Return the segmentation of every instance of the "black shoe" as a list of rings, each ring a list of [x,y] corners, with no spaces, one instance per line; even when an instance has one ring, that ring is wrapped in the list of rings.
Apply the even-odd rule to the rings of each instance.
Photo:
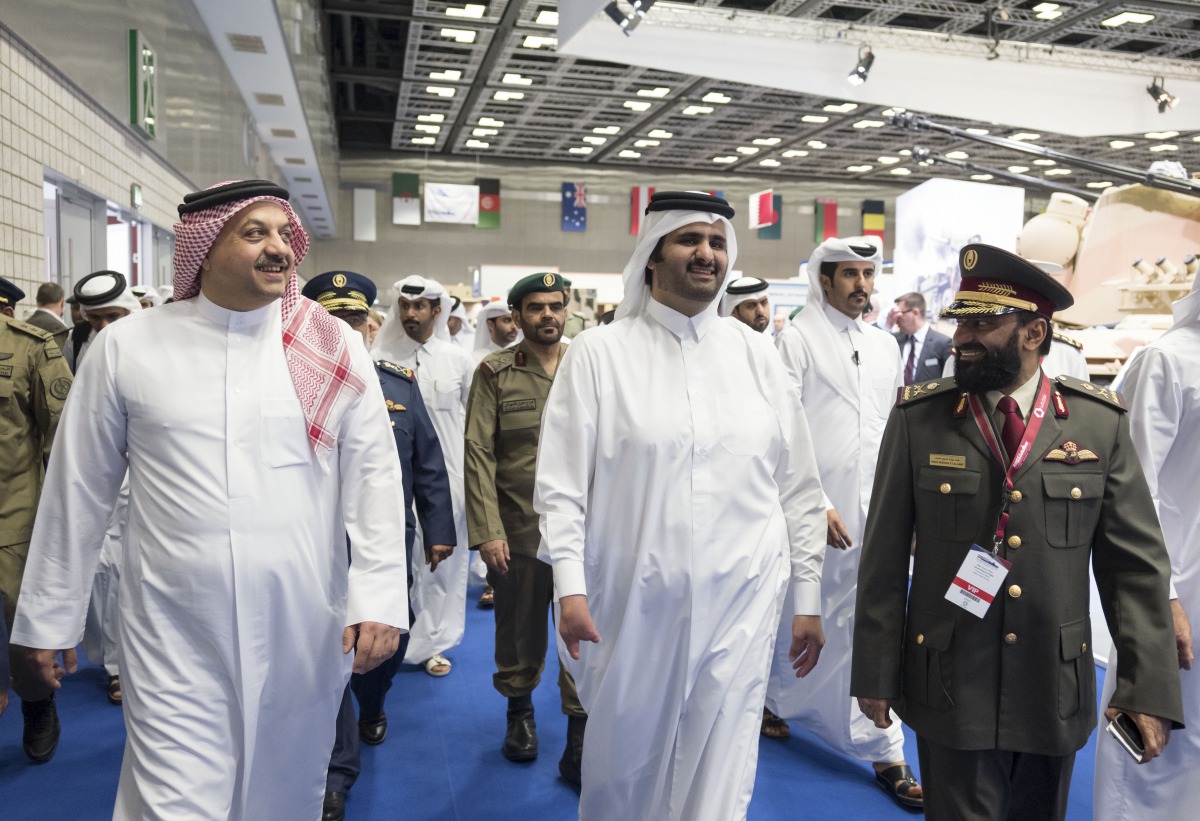
[[[321,819],[324,821],[344,821],[345,815],[345,809],[346,793],[337,791],[326,790],[325,794]]]
[[[22,711],[24,719],[23,744],[24,753],[33,764],[40,764],[49,761],[55,753],[59,739],[61,730],[53,695],[48,699],[35,702],[22,702]]]
[[[538,753],[538,743],[534,713],[531,697],[527,695],[508,698],[507,729],[502,751],[503,756],[510,761],[519,763],[534,761]]]
[[[563,780],[577,788],[581,788],[581,766],[587,717],[568,716],[567,743],[558,765],[560,774]]]
[[[379,745],[383,743],[387,734],[387,719],[386,715],[382,715],[375,719],[363,720],[358,721],[360,739],[366,744],[373,746]]]

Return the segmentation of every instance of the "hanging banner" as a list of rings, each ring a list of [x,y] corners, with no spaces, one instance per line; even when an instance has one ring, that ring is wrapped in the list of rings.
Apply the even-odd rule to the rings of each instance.
[[[874,236],[879,238],[882,243],[884,239],[885,229],[885,202],[880,200],[864,200],[862,204],[862,235],[867,236]]]
[[[642,221],[645,215],[645,210],[651,197],[655,192],[655,187],[639,186],[631,189],[631,210],[630,233],[635,236],[639,233]]]
[[[562,187],[561,209],[562,217],[562,230],[569,232],[586,232],[587,214],[586,191],[586,183],[571,183],[563,182]]]
[[[479,188],[479,213],[476,227],[494,229],[500,227],[501,198],[500,193],[500,179],[478,178],[475,181]]]
[[[758,239],[774,240],[780,240],[782,237],[782,195],[773,195],[773,199],[772,208],[776,216],[774,223],[761,228],[757,232]]]
[[[814,214],[815,218],[814,225],[814,241],[820,243],[829,238],[838,236],[837,221],[837,198],[816,198]]]
[[[778,215],[773,208],[774,196],[772,188],[750,195],[749,202],[749,228],[753,230],[772,225],[778,220]]]
[[[436,183],[428,182],[425,186],[424,218],[426,222],[435,222],[474,225],[478,222],[479,206],[479,186]]]
[[[402,173],[392,173],[392,221],[394,225],[421,225],[421,205],[419,196],[420,184],[420,176],[416,174]]]

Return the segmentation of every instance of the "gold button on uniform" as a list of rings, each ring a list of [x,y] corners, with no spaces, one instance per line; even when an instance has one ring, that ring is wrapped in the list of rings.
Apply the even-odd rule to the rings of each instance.
[[[1021,547],[1022,541],[1020,537],[1016,535],[1013,535],[1008,538],[1008,546],[1015,549]]]
[[[923,643],[925,638],[923,634],[918,634],[916,641],[919,645]]]
[[[1011,645],[1015,644],[1017,641],[1017,635],[1014,633],[1007,633],[1004,638],[1005,643]]]
[[[1022,501],[1023,497],[1022,493],[1018,490],[1013,490],[1010,495],[1010,499],[1012,503],[1018,503]]]
[[[943,483],[940,487],[940,492],[943,494],[949,494],[952,489],[951,485],[948,483]]]
[[[1076,487],[1070,491],[1070,495],[1072,499],[1077,500],[1081,498],[1082,494],[1080,488]]]
[[[1086,652],[1088,648],[1088,646],[1086,642],[1081,644],[1081,652]]]
[[[1009,587],[1008,592],[1009,596],[1015,599],[1020,597],[1022,594],[1022,588],[1018,585],[1014,584]]]

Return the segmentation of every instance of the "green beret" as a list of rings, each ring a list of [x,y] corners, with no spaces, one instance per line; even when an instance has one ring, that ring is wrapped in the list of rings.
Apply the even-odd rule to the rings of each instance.
[[[566,281],[560,274],[547,272],[533,274],[519,280],[510,290],[508,296],[508,303],[511,308],[519,308],[523,298],[533,293],[551,293],[555,292],[566,293]]]

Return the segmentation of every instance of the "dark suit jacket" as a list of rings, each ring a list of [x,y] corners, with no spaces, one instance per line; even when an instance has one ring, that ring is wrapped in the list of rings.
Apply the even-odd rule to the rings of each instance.
[[[944,598],[972,543],[990,550],[1004,485],[1002,470],[988,449],[952,378],[906,388],[890,416],[882,444],[859,569],[851,690],[853,696],[892,699],[899,715],[919,734],[941,745],[964,750],[996,749],[1059,756],[1081,749],[1096,723],[1094,666],[1089,619],[1089,561],[1093,565],[1105,614],[1122,662],[1112,705],[1182,722],[1180,682],[1168,596],[1169,562],[1148,488],[1129,437],[1128,420],[1114,395],[1068,376],[1054,382],[1055,394],[1029,457],[1015,477],[1005,544],[999,554],[1013,565],[982,620]],[[913,529],[917,540],[911,587],[907,578]]]
[[[930,328],[927,333],[924,344],[919,351],[915,362],[914,375],[911,383],[920,383],[941,378],[946,361],[951,355],[952,342],[949,337]],[[902,351],[907,343],[909,338],[907,334],[897,333],[894,335]],[[902,358],[901,366],[902,372],[907,361]]]
[[[54,335],[56,343],[62,351],[65,346],[70,328],[59,319],[47,311],[37,310],[25,321],[30,324],[47,331]]]

